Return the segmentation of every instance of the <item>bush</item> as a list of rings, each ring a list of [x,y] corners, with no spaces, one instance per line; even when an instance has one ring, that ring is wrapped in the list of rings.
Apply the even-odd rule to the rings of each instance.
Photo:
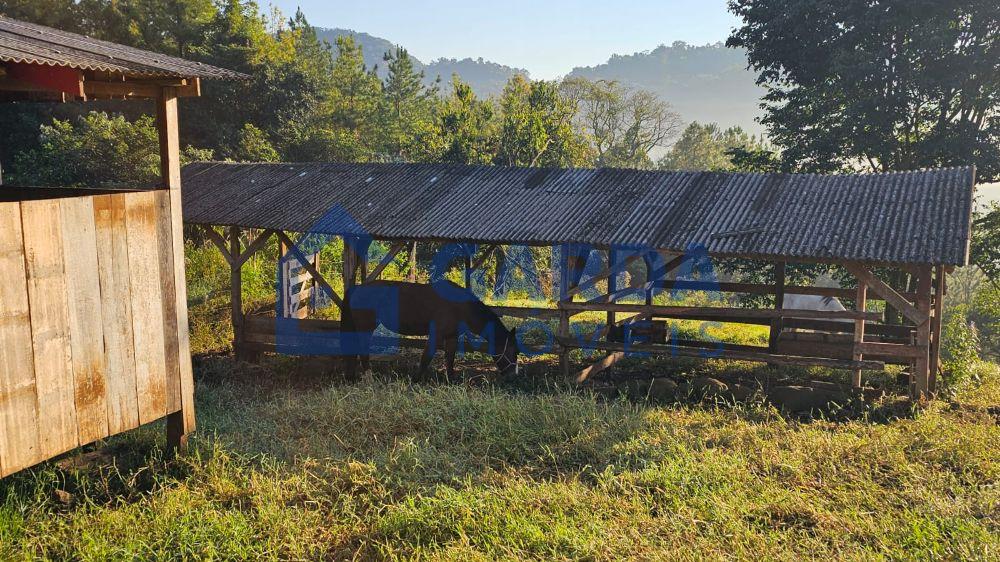
[[[976,379],[976,366],[980,361],[980,343],[979,336],[975,323],[970,321],[968,307],[963,305],[955,308],[946,320],[942,330],[942,350],[944,367],[945,383],[950,387],[958,387],[965,383]]]

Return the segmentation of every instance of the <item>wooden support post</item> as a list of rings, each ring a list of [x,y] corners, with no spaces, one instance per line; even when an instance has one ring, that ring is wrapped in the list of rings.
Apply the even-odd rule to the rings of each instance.
[[[567,243],[560,247],[560,275],[561,285],[558,297],[559,303],[571,302],[573,298],[569,293],[572,288],[572,275],[569,267],[571,262],[570,253],[570,247]],[[569,358],[570,349],[565,346],[560,346],[560,369],[564,379],[568,379],[570,375]],[[560,318],[558,334],[561,338],[570,338],[569,323],[570,315],[568,311],[560,310]]]
[[[652,305],[654,286],[652,276],[653,278],[654,273],[652,260],[647,256],[642,259],[644,260],[646,276],[645,293],[645,305]]]
[[[783,309],[783,305],[785,292],[786,262],[775,262],[774,267],[774,271],[775,283],[774,287],[775,301],[775,310],[779,311]],[[780,316],[772,320],[770,328],[769,343],[769,348],[772,353],[776,351],[780,335],[783,328],[783,322]]]
[[[929,390],[932,394],[937,392],[937,376],[940,369],[940,354],[943,310],[946,291],[947,275],[944,267],[939,266],[935,268],[935,278],[933,312],[931,324],[930,371],[929,380]]]
[[[616,268],[617,251],[610,248],[607,252],[607,258],[608,268],[611,273],[608,278],[607,283],[608,288],[605,302],[610,303],[614,302],[614,294],[617,290],[617,284],[618,272]],[[616,321],[616,313],[608,309],[606,319],[606,326],[610,327],[615,325]],[[611,335],[610,329],[606,338],[610,341]]]
[[[864,343],[865,331],[865,320],[860,318],[855,320],[855,327],[853,339],[854,344],[852,358],[855,361],[862,361],[863,357],[862,348]],[[867,300],[867,284],[859,278],[856,297],[856,310],[859,312],[866,312]],[[862,386],[862,369],[855,369],[852,375],[852,387],[859,390]]]
[[[355,257],[357,261],[356,262],[358,273],[358,284],[364,283],[364,282],[368,275],[368,252],[371,245],[366,245],[364,248],[358,247],[358,252]]]
[[[185,452],[187,444],[188,435],[195,430],[194,384],[190,350],[183,231],[178,115],[178,89],[174,87],[162,87],[156,99],[156,121],[159,139],[160,168],[162,187],[169,190],[173,267],[173,279],[174,294],[163,297],[174,299],[172,326],[177,330],[179,379],[170,383],[179,385],[180,410],[168,413],[167,420],[167,455]]]
[[[919,313],[922,321],[917,324],[916,337],[916,345],[920,352],[914,365],[912,398],[916,401],[931,398],[930,379],[931,367],[930,363],[931,305],[932,281],[932,271],[930,267],[921,268],[918,275],[916,309]]]
[[[241,228],[233,226],[229,228],[230,255],[235,257],[230,269],[231,273],[231,320],[233,332],[233,349],[235,357],[239,360],[245,359],[244,351],[244,329],[245,319],[242,307],[242,267],[238,260],[242,253],[240,242]]]
[[[355,260],[355,255],[351,248],[348,236],[342,237],[343,246],[342,253],[342,267],[343,289],[346,298],[348,292],[355,284],[355,273],[356,269]]]
[[[408,281],[415,284],[417,276],[417,241],[410,242],[409,251],[409,266]]]
[[[472,275],[473,271],[472,266],[472,255],[470,255],[467,249],[464,255],[464,278],[465,286],[468,290],[472,288]]]

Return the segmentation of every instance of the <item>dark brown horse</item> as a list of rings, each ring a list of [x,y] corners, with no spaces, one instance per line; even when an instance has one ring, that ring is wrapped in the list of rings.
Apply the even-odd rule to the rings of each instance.
[[[486,339],[489,353],[503,377],[518,373],[518,352],[515,332],[506,328],[498,316],[469,290],[447,281],[424,284],[390,281],[375,281],[351,288],[345,296],[341,330],[359,353],[347,355],[346,372],[348,379],[357,379],[356,362],[360,355],[363,370],[368,368],[368,352],[373,332],[381,325],[393,332],[407,336],[428,336],[428,342],[421,358],[419,377],[426,380],[430,363],[436,350],[443,349],[446,355],[446,370],[449,380],[453,380],[455,357],[460,336],[474,334]]]

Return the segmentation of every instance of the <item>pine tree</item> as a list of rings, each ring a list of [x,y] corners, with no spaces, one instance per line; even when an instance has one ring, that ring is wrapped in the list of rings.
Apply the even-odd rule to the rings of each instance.
[[[428,88],[424,83],[424,73],[416,71],[412,60],[405,49],[398,46],[394,52],[386,53],[384,57],[388,73],[384,81],[382,103],[379,111],[382,140],[382,150],[388,158],[395,160],[430,160],[439,150],[439,144],[435,142],[433,117],[438,89],[436,85]]]

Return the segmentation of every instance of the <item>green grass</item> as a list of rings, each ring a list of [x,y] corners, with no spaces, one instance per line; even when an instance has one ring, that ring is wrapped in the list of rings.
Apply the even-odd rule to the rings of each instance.
[[[188,456],[172,461],[163,459],[164,427],[157,423],[0,481],[0,560],[295,559],[575,560],[656,559],[997,559],[1000,543],[1000,430],[995,408],[1000,402],[1000,367],[981,361],[950,403],[939,401],[917,411],[892,398],[827,419],[793,419],[759,403],[730,405],[690,402],[661,405],[605,398],[561,384],[553,356],[530,359],[523,381],[412,386],[405,375],[416,367],[414,354],[380,364],[369,380],[350,386],[308,360],[267,356],[260,365],[236,364],[228,354],[228,303],[209,296],[191,311],[199,427]],[[680,381],[702,375],[775,384],[810,378],[846,382],[845,375],[820,369],[771,369],[744,363],[662,358],[624,361],[618,376],[668,376]],[[713,336],[743,343],[760,343],[767,334],[757,327],[719,329]],[[458,361],[465,375],[492,372],[485,358],[473,354]],[[892,388],[892,376],[868,377],[875,387]],[[680,334],[696,333],[697,326],[680,323]]]

